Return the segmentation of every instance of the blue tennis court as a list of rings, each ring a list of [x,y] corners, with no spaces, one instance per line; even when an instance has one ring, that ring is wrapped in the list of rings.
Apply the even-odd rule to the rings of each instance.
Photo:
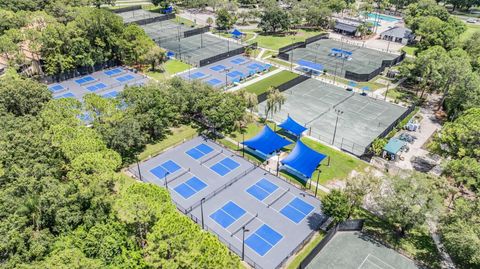
[[[114,68],[116,69],[112,69],[110,70],[104,71],[104,74],[108,76],[113,76],[119,74],[123,72],[123,69],[119,68]]]
[[[280,212],[282,214],[294,222],[297,223],[301,222],[308,214],[313,211],[314,207],[299,198],[294,198],[290,203],[283,208]]]
[[[284,237],[280,234],[267,225],[264,224],[245,240],[245,244],[257,253],[262,256],[263,256],[280,241]]]
[[[264,178],[263,178],[249,188],[246,191],[254,197],[260,201],[262,201],[278,189],[278,186],[268,180]]]
[[[76,83],[81,85],[87,83],[95,81],[95,79],[91,76],[88,76],[75,80]]]
[[[206,76],[204,73],[200,72],[196,72],[192,74],[189,76],[191,79],[198,79]]]
[[[117,91],[113,91],[102,95],[102,97],[107,98],[113,98],[117,97],[119,93]]]
[[[230,200],[229,202],[212,214],[210,216],[211,220],[212,219],[224,228],[228,227],[245,214],[246,214],[246,211]]]
[[[121,76],[115,79],[120,82],[125,82],[131,80],[135,79],[134,78],[134,76],[129,74],[123,76]]]
[[[203,143],[185,152],[189,155],[189,156],[195,159],[198,159],[208,154],[214,150],[209,146]]]
[[[187,181],[181,184],[174,188],[175,191],[185,199],[189,198],[198,192],[207,187],[207,184],[202,181],[196,177],[192,177]]]
[[[150,170],[150,172],[156,176],[158,178],[163,180],[164,179],[166,175],[171,174],[181,169],[181,167],[173,161],[169,160],[158,166]]]
[[[222,81],[218,79],[214,78],[209,80],[208,79],[207,83],[212,86],[215,86],[221,83],[222,83]]]
[[[211,169],[221,176],[224,176],[229,173],[241,165],[228,157],[210,167]]]
[[[210,68],[210,69],[214,71],[221,71],[227,68],[223,65],[217,65]]]
[[[54,98],[54,99],[67,98],[75,98],[75,95],[74,94],[69,92],[70,93],[66,93],[62,95],[55,97]]]
[[[263,66],[257,63],[255,63],[248,65],[247,68],[252,69],[259,70],[263,69]]]
[[[54,93],[57,92],[61,91],[65,89],[62,85],[58,84],[54,85],[48,87],[50,91]]]
[[[227,76],[234,78],[233,77],[243,76],[243,73],[240,72],[235,70],[236,71],[233,71],[227,74]]]
[[[236,64],[240,64],[245,62],[247,60],[243,58],[236,58],[232,60],[229,62]]]
[[[97,84],[86,87],[87,90],[91,92],[93,92],[103,89],[108,88],[106,87],[108,86],[103,83],[97,83]]]

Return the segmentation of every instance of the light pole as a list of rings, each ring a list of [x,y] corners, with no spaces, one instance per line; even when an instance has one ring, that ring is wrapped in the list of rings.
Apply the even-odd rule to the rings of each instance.
[[[138,156],[137,156],[136,160],[138,172],[139,172],[139,177],[140,181],[144,181],[142,180],[141,169],[140,168]]]
[[[204,217],[203,208],[203,204],[205,200],[205,198],[202,198],[200,202],[201,214],[201,220],[202,228],[204,231]]]
[[[229,72],[231,68],[227,68],[223,69],[225,70],[225,89],[227,88],[228,84],[228,76],[227,78],[228,72]]]
[[[340,115],[344,113],[342,110],[336,109],[335,108],[335,113],[337,114],[335,126],[333,138],[332,143],[333,146],[334,144],[335,138],[337,129],[338,121]]]
[[[387,82],[387,85],[384,98],[384,101],[386,101],[389,88],[389,82]]]
[[[294,49],[292,49],[291,57],[290,62],[290,70],[293,70],[293,57]],[[295,40],[295,38],[292,38],[292,46]]]
[[[241,257],[243,262],[244,258],[244,253],[245,237],[245,233],[251,231],[247,229],[246,229],[244,225],[242,228],[242,257]]]
[[[318,170],[317,179],[315,191],[315,198],[317,195],[319,181],[320,173],[321,172],[319,168]]]
[[[165,184],[165,188],[167,189],[168,192],[168,184],[167,177],[170,173],[171,172],[167,172],[164,177]]]

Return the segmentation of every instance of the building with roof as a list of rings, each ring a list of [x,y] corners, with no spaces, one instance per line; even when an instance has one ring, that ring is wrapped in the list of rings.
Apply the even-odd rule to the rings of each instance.
[[[380,34],[380,38],[384,40],[391,41],[399,43],[406,45],[412,42],[415,38],[415,36],[411,30],[407,28],[399,26],[395,26],[395,27],[389,29],[385,31]]]
[[[334,31],[344,35],[355,36],[356,36],[358,27],[361,23],[360,21],[345,19],[336,19],[334,29]]]

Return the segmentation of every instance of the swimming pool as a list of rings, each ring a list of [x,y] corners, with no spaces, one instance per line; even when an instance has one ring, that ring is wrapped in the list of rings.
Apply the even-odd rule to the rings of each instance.
[[[370,19],[374,20],[378,18],[378,19],[389,22],[398,22],[399,20],[399,19],[389,16],[381,14],[375,13],[367,13],[367,17]]]

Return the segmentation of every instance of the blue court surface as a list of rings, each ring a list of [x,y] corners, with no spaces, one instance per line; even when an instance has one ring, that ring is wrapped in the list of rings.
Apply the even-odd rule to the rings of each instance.
[[[54,99],[69,98],[75,98],[75,95],[73,93],[67,92],[69,93],[66,93],[62,95],[54,97]]]
[[[234,78],[232,77],[238,77],[238,76],[242,77],[243,75],[244,74],[240,72],[235,70],[236,71],[233,71],[227,74],[227,76]]]
[[[241,165],[230,158],[228,158],[228,157],[224,159],[210,167],[210,168],[218,174],[222,176],[224,176],[229,173]]]
[[[202,190],[207,187],[207,184],[202,181],[196,177],[193,177],[173,189],[185,199],[187,199],[194,195],[198,192]]]
[[[119,68],[117,68],[113,69],[104,71],[104,74],[108,76],[113,76],[119,74],[123,72],[123,69]]]
[[[189,155],[189,156],[197,160],[198,159],[199,159],[213,151],[213,149],[209,146],[203,143],[185,152]]]
[[[262,256],[263,256],[283,238],[281,234],[277,232],[270,227],[268,225],[264,224],[245,240],[245,244],[257,253]]]
[[[264,178],[263,178],[249,188],[246,191],[254,197],[260,201],[262,201],[269,196],[278,189],[278,188],[279,187],[270,181]]]
[[[206,76],[204,73],[200,72],[196,72],[192,74],[189,76],[191,79],[198,79]]]
[[[91,76],[88,76],[78,79],[75,80],[76,83],[81,85],[87,83],[89,83],[95,81],[95,79]]]
[[[119,92],[115,91],[111,91],[113,92],[109,92],[102,95],[102,97],[107,98],[114,98],[118,96]]]
[[[65,89],[62,85],[58,84],[54,85],[48,87],[50,91],[54,93],[57,92],[61,91]]]
[[[103,83],[97,83],[97,84],[86,87],[87,90],[91,92],[94,92],[107,88],[107,87],[108,86]]]
[[[226,67],[223,65],[216,65],[212,67],[210,67],[211,70],[219,72],[217,71],[221,71],[225,69]]]
[[[129,74],[122,76],[116,78],[117,81],[122,82],[126,82],[134,79],[134,76]]]
[[[221,208],[217,210],[217,211],[210,215],[210,219],[211,218],[221,226],[224,228],[228,227],[241,217],[246,214],[246,211],[233,202],[231,201],[230,201]]]
[[[254,63],[249,65],[248,64],[247,68],[257,70],[261,70],[265,67],[257,63]]]
[[[232,60],[229,62],[236,64],[240,64],[246,62],[246,59],[242,58],[236,58]]]
[[[153,169],[150,170],[150,172],[156,176],[158,178],[163,180],[165,177],[166,176],[175,172],[181,169],[181,167],[173,161],[171,160],[169,160],[158,166]]]
[[[314,207],[299,198],[295,198],[279,212],[291,220],[296,223],[300,222],[314,210]]]
[[[222,81],[218,79],[214,78],[209,80],[208,79],[207,83],[212,86],[215,86],[221,83],[222,83]]]
[[[140,163],[142,181],[149,182],[165,188],[165,175],[167,180],[171,199],[178,209],[199,225],[204,224],[205,230],[217,236],[237,255],[241,255],[243,231],[245,234],[245,261],[256,268],[271,269],[280,268],[285,260],[314,233],[326,219],[321,210],[321,202],[312,195],[252,163],[214,141],[202,136],[184,142],[160,154]],[[128,170],[140,180],[137,165],[132,165]]]

